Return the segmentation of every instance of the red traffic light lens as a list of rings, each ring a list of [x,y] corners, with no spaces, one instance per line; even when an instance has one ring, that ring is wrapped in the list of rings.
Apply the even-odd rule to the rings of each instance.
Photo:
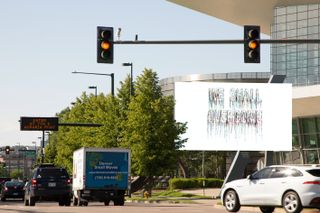
[[[259,36],[259,31],[255,29],[251,29],[248,33],[249,38],[254,39],[258,38]]]
[[[101,38],[108,39],[110,39],[112,36],[111,31],[107,30],[104,30],[103,32],[102,30],[100,36],[101,34]]]

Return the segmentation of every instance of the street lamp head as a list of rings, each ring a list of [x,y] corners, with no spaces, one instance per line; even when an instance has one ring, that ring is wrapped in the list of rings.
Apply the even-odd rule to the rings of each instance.
[[[122,63],[123,66],[132,66],[132,63]]]
[[[90,86],[87,88],[92,89],[97,89],[97,86]]]

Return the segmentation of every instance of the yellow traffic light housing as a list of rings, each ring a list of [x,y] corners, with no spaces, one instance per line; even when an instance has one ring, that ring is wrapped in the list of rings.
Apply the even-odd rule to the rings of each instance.
[[[245,26],[244,27],[244,62],[247,63],[260,63],[260,26],[252,26],[247,25]]]
[[[113,63],[113,55],[114,57],[113,50],[113,28],[111,27],[97,27],[97,62],[100,63]]]

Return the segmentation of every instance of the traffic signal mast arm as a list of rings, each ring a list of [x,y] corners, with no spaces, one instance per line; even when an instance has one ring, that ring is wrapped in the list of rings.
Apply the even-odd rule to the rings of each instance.
[[[244,25],[244,35],[243,39],[239,40],[156,40],[152,41],[138,40],[137,35],[135,40],[131,41],[124,41],[120,40],[114,41],[113,32],[113,27],[107,27],[97,26],[97,62],[102,63],[113,64],[114,52],[113,46],[116,44],[127,44],[131,45],[146,44],[244,44],[244,63],[260,63],[260,44],[295,44],[316,43],[320,43],[320,39],[268,39],[261,39],[260,34],[260,26],[256,25]]]
[[[143,40],[123,41],[114,41],[111,43],[116,44],[244,44],[245,40],[243,39],[241,40],[155,40],[147,41]],[[259,39],[260,43],[267,44],[296,44],[315,43],[320,43],[320,39]]]

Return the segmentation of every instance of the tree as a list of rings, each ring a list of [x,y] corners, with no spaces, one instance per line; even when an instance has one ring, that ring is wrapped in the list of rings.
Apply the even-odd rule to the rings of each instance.
[[[180,139],[180,134],[184,133],[186,129],[186,125],[177,123],[174,119],[174,102],[173,97],[167,97],[163,96],[157,75],[157,74],[150,69],[145,69],[142,75],[138,77],[135,86],[135,95],[130,101],[126,124],[123,133],[123,144],[127,147],[131,149],[132,157],[132,171],[133,175],[138,175],[150,177],[156,175],[168,174],[176,169],[178,153],[178,149],[182,147],[185,141]]]
[[[102,147],[106,148],[111,147],[117,147],[119,146],[118,142],[119,128],[117,127],[119,122],[119,113],[118,100],[111,96],[112,95],[105,96],[101,94],[97,97],[93,95],[87,96],[84,92],[81,97],[77,99],[73,107],[62,110],[61,112],[57,114],[60,123],[89,123],[102,124],[102,127],[79,127],[61,126],[58,132],[54,132],[50,138],[49,144],[46,151],[48,151],[48,156],[46,153],[45,160],[47,162],[53,162],[57,165],[65,167],[70,173],[72,170],[72,159],[74,151],[82,147]]]
[[[8,177],[9,176],[8,171],[7,167],[6,169],[6,164],[5,163],[1,163],[0,166],[0,177]]]
[[[71,108],[67,108],[58,113],[59,122],[72,123],[95,123],[104,125],[98,128],[71,127],[65,126],[60,127],[58,132],[53,132],[46,150],[45,162],[53,162],[57,165],[65,167],[71,174],[73,152],[80,147],[102,147],[106,148],[117,147],[130,148],[132,155],[132,174],[137,175],[150,176],[157,175],[172,174],[176,169],[179,150],[185,141],[180,139],[180,134],[184,133],[186,129],[186,124],[177,123],[174,119],[174,101],[173,97],[163,97],[157,75],[153,70],[145,69],[142,75],[137,78],[134,96],[130,96],[130,80],[129,75],[124,82],[121,82],[121,86],[116,97],[110,95],[106,96],[102,94],[96,97],[92,95],[89,96],[84,93],[78,98],[76,102]]]
[[[23,177],[23,172],[18,170],[19,169],[16,169],[12,171],[10,175],[11,178],[14,179],[21,179],[22,181]]]

